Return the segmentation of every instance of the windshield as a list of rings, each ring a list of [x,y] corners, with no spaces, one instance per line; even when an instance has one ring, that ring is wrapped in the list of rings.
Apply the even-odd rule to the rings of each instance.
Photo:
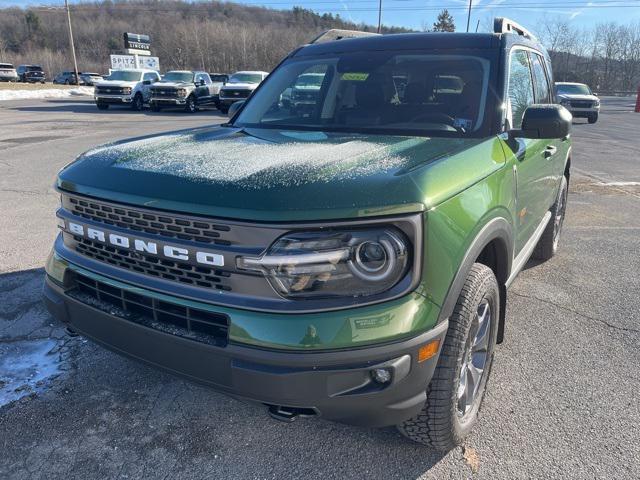
[[[222,83],[227,82],[228,78],[228,76],[226,75],[210,75],[212,82],[216,82],[216,83],[220,82]]]
[[[162,79],[162,81],[167,82],[180,82],[191,83],[193,82],[194,74],[191,72],[167,72]]]
[[[229,79],[228,83],[260,83],[262,80],[262,74],[246,73],[237,73],[232,75]]]
[[[588,86],[583,84],[568,85],[564,85],[556,85],[557,93],[559,95],[591,95],[592,93]]]
[[[25,70],[30,71],[42,71],[42,68],[39,66],[29,66],[25,68],[27,69]]]
[[[5,69],[12,69],[14,68],[12,64],[0,63],[0,68]]]
[[[486,121],[484,113],[487,100],[487,88],[491,63],[489,59],[472,53],[451,55],[428,52],[385,51],[379,52],[346,53],[312,58],[306,57],[290,59],[276,70],[265,84],[253,95],[233,125],[246,127],[359,132],[374,131],[391,134],[437,134],[443,132],[447,135],[465,135],[478,130]],[[302,85],[317,88],[297,88]]]
[[[133,71],[119,70],[111,72],[111,74],[104,79],[114,81],[120,81],[135,82],[140,81],[142,74],[141,72]]]

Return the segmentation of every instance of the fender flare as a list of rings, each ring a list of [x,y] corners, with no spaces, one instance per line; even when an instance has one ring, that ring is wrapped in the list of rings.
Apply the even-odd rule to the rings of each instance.
[[[450,286],[442,306],[438,319],[439,323],[449,318],[453,313],[456,304],[472,265],[487,245],[494,240],[499,240],[498,244],[501,248],[499,254],[503,261],[499,266],[497,274],[501,297],[501,306],[499,335],[503,331],[506,300],[506,290],[505,283],[510,274],[513,257],[513,230],[511,225],[504,217],[495,217],[487,222],[478,233],[469,246]]]

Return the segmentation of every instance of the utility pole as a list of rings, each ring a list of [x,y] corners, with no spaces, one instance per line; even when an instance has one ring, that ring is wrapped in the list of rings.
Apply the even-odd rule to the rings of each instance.
[[[377,33],[381,33],[381,24],[382,6],[382,0],[379,0],[379,7],[378,24]]]
[[[469,0],[468,14],[466,31],[468,34],[469,30],[470,24],[470,19],[472,7],[472,4],[473,0]]]
[[[72,53],[74,65],[74,72],[76,85],[79,85],[79,77],[77,63],[76,55],[73,37],[70,12],[68,1],[69,0],[65,0],[65,7],[67,12],[69,31],[70,46]]]

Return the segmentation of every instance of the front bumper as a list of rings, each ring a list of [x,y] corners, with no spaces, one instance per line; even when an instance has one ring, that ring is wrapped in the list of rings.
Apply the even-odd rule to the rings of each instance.
[[[113,96],[105,95],[95,95],[94,98],[96,103],[109,104],[128,104],[132,102],[133,96],[119,96],[111,95]]]
[[[230,98],[226,98],[219,97],[218,102],[221,105],[225,106],[229,106],[236,102],[243,101],[247,100],[248,97]]]
[[[420,411],[426,398],[426,389],[435,369],[448,324],[444,321],[428,331],[401,340],[353,348],[314,351],[261,348],[235,341],[232,335],[227,346],[217,346],[181,337],[145,326],[83,302],[68,293],[74,288],[66,283],[66,287],[54,279],[64,278],[66,268],[62,263],[49,261],[44,288],[45,303],[52,315],[83,335],[108,349],[170,372],[208,385],[217,390],[235,397],[275,408],[296,409],[332,420],[356,425],[377,426],[394,425],[414,416]],[[381,366],[390,368],[393,373],[392,383],[382,386],[371,380],[371,370]],[[435,340],[439,341],[438,353],[426,361],[418,362],[418,349]],[[144,292],[142,288],[111,281],[133,292]],[[254,314],[255,320],[269,323],[268,315]],[[305,326],[305,316],[296,315],[293,319]],[[396,318],[403,323],[407,318]]]
[[[186,97],[182,98],[175,98],[155,97],[150,98],[150,104],[163,105],[186,105]]]

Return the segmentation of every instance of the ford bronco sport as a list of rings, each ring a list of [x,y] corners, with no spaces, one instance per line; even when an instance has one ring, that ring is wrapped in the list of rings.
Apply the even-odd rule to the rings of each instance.
[[[265,405],[272,416],[284,420],[310,415],[357,425],[377,426],[396,425],[408,438],[445,450],[461,443],[476,422],[497,345],[504,338],[507,289],[530,256],[546,261],[556,253],[565,211],[570,162],[570,113],[555,102],[548,54],[530,33],[510,21],[497,19],[494,34],[437,33],[359,36],[333,31],[291,53],[244,104],[238,104],[228,124],[128,140],[93,149],[59,172],[56,185],[63,203],[57,213],[60,231],[46,266],[45,299],[52,314],[78,332],[109,349],[205,384],[235,397]],[[313,108],[287,110],[280,94],[309,73],[324,75]]]

